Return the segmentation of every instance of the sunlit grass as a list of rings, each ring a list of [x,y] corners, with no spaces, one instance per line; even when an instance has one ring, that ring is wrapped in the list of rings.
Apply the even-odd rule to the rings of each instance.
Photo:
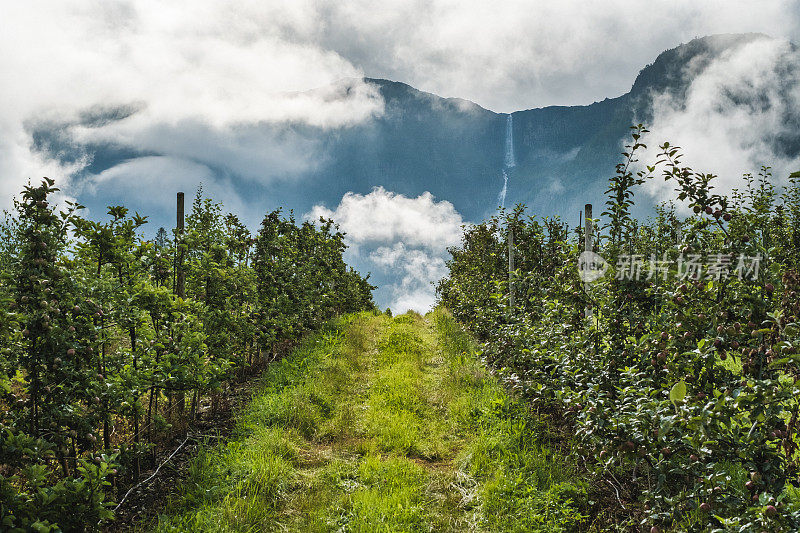
[[[579,531],[585,502],[585,487],[575,481],[575,472],[538,439],[539,429],[516,400],[510,398],[475,355],[476,345],[445,312],[438,311],[425,318],[413,313],[395,317],[365,314],[348,319],[309,340],[286,359],[272,366],[264,376],[264,383],[239,420],[235,439],[223,446],[203,450],[194,461],[180,497],[156,526],[159,531],[343,531],[347,532],[484,531]]]
[[[271,529],[275,524],[286,496],[297,479],[297,471],[305,441],[316,436],[320,422],[330,416],[332,409],[329,403],[330,396],[323,386],[326,364],[344,340],[344,333],[355,319],[351,318],[336,323],[310,338],[293,352],[291,356],[270,366],[263,377],[263,382],[250,404],[240,417],[233,440],[210,451],[203,449],[191,465],[188,478],[183,484],[180,497],[169,505],[169,516],[160,517],[156,531],[259,531]]]
[[[540,433],[536,420],[530,418],[522,404],[508,395],[496,381],[490,377],[481,363],[473,355],[476,350],[475,342],[462,331],[446,311],[438,310],[432,316],[447,364],[447,377],[441,389],[447,396],[448,415],[454,425],[468,436],[456,463],[464,479],[474,481],[465,485],[474,487],[472,497],[480,510],[480,525],[490,531],[581,531],[585,521],[581,510],[586,510],[586,487],[577,480],[575,469],[545,443],[538,441]]]

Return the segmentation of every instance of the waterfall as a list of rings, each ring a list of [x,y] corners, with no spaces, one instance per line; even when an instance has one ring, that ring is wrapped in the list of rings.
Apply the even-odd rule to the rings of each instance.
[[[498,197],[501,207],[504,207],[506,198],[509,173],[510,173],[510,169],[516,166],[513,139],[513,117],[510,113],[507,117],[505,137],[505,149],[504,162],[502,172],[504,183]]]
[[[505,146],[505,150],[504,167],[507,169],[516,166],[513,139],[513,116],[509,113],[506,123]]]
[[[505,167],[502,172],[504,182],[501,190],[498,197],[499,204],[504,207],[506,197],[508,180],[508,175]]]

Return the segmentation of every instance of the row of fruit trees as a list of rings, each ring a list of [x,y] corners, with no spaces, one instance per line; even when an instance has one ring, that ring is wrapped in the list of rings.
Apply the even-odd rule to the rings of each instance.
[[[268,214],[254,236],[234,214],[223,214],[222,206],[198,192],[183,230],[169,235],[163,228],[150,240],[143,236],[147,219],[121,206],[110,207],[104,222],[81,218],[81,206],[67,202],[63,210],[53,206],[54,182],[47,178],[39,186],[28,186],[0,226],[0,495],[0,529],[7,531],[89,531],[113,518],[114,498],[139,480],[143,469],[152,465],[155,446],[177,432],[183,432],[196,419],[203,396],[217,396],[229,381],[281,352],[281,347],[334,315],[372,308],[371,284],[343,262],[344,237],[329,220],[299,223],[275,211]]]
[[[448,276],[437,285],[441,302],[485,343],[485,360],[540,411],[564,415],[575,436],[571,452],[599,487],[613,490],[631,527],[650,529],[760,531],[800,529],[799,467],[800,387],[797,383],[800,356],[800,172],[777,188],[767,167],[757,176],[747,175],[730,195],[715,193],[715,175],[696,172],[682,164],[680,149],[664,143],[659,159],[651,165],[636,161],[645,129],[639,125],[611,183],[593,249],[607,266],[596,280],[587,284],[576,267],[584,244],[579,227],[574,232],[558,219],[529,217],[522,206],[466,229],[461,245],[452,249]],[[635,191],[654,178],[674,184],[677,204],[662,204],[646,222],[631,217]],[[506,259],[510,232],[514,238],[513,309],[508,306],[509,281]]]

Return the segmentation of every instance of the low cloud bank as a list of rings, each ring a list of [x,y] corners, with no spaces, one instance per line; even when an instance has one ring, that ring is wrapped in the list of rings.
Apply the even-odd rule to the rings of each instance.
[[[384,102],[375,88],[360,81],[363,71],[338,53],[299,35],[313,35],[322,23],[311,3],[277,2],[258,3],[236,0],[224,4],[207,0],[181,0],[171,3],[118,0],[77,4],[48,0],[4,5],[0,29],[0,153],[0,209],[10,207],[12,198],[29,179],[36,181],[44,175],[54,178],[67,193],[95,178],[89,167],[93,159],[92,146],[110,146],[138,157],[156,155],[165,157],[185,171],[199,164],[216,170],[215,175],[228,175],[247,180],[289,179],[313,166],[321,155],[313,144],[295,131],[307,127],[331,129],[361,122],[382,112]],[[146,161],[139,166],[121,163],[112,173],[134,179]],[[59,137],[57,145],[36,142],[40,132]]]
[[[800,54],[788,41],[764,38],[724,52],[708,64],[701,61],[690,62],[683,75],[689,82],[685,97],[668,93],[656,95],[653,101],[653,121],[649,128],[652,132],[643,139],[649,147],[639,157],[641,164],[652,164],[657,158],[659,145],[666,141],[681,147],[684,154],[682,163],[699,172],[710,172],[719,176],[715,181],[716,191],[727,193],[743,185],[742,174],[748,173],[756,174],[762,165],[771,166],[776,184],[783,183],[790,172],[800,170],[800,158],[789,153],[797,152],[800,132]],[[664,181],[659,176],[647,183],[648,191],[657,201],[674,198],[673,183]]]
[[[447,248],[460,242],[464,220],[449,201],[438,201],[428,192],[413,198],[388,191],[378,186],[368,194],[347,193],[334,210],[318,205],[305,215],[306,219],[317,220],[320,216],[333,219],[345,233],[349,248],[346,259],[363,272],[371,272],[375,283],[380,286],[375,295],[378,305],[391,307],[394,312],[404,312],[410,309],[420,312],[428,311],[435,302],[434,283],[446,275]]]

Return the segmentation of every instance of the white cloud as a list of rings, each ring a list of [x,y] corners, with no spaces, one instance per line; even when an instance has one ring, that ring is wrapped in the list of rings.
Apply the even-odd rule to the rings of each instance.
[[[147,208],[149,212],[173,211],[175,204],[174,191],[180,190],[186,193],[190,203],[198,184],[202,184],[204,195],[222,203],[228,211],[241,212],[244,207],[236,195],[231,193],[230,184],[224,181],[218,181],[211,169],[201,164],[165,156],[150,156],[129,160],[102,172],[86,182],[87,191],[105,197],[122,197]],[[164,183],[170,183],[169,188],[165,189]]]
[[[629,0],[534,2],[519,0],[488,2],[481,0],[402,0],[382,4],[379,11],[370,0],[322,3],[321,10],[330,21],[319,41],[374,75],[400,79],[429,92],[470,99],[494,110],[504,112],[533,107],[582,104],[627,92],[637,72],[660,52],[694,38],[715,33],[764,32],[777,37],[797,38],[800,6],[797,0],[729,1],[660,0],[639,2]]]
[[[34,149],[30,128],[43,122],[73,125],[64,131],[73,140],[115,144],[138,151],[156,150],[161,155],[199,161],[248,178],[272,179],[306,169],[318,155],[310,144],[289,134],[279,124],[290,122],[328,128],[356,123],[382,111],[382,100],[374,87],[358,82],[330,85],[337,80],[362,76],[362,71],[342,56],[309,40],[324,22],[311,3],[195,0],[166,3],[149,0],[88,1],[81,4],[52,1],[5,3],[0,21],[0,141],[0,190],[6,203],[27,179],[50,175],[64,187],[82,164],[61,164]],[[74,125],[81,112],[90,108],[134,105],[138,111],[123,120],[86,127]],[[287,40],[286,32],[305,39]]]
[[[800,56],[787,41],[763,39],[723,53],[707,66],[697,62],[688,66],[685,76],[691,81],[684,99],[668,94],[657,95],[653,103],[654,119],[645,140],[648,148],[639,158],[641,163],[651,164],[656,159],[660,144],[666,141],[683,148],[683,163],[700,172],[710,172],[719,176],[714,183],[718,191],[728,193],[734,188],[742,185],[742,174],[747,172],[755,174],[762,165],[772,166],[778,183],[791,172],[800,169],[800,158],[784,156],[774,143],[783,135],[796,136],[796,125],[800,117]],[[673,198],[674,183],[664,181],[658,176],[648,184],[649,192],[659,199]]]
[[[348,260],[363,272],[370,271],[380,280],[387,281],[376,294],[379,305],[387,305],[397,312],[403,312],[409,309],[424,312],[431,308],[435,300],[434,283],[447,274],[445,259],[448,255],[447,247],[460,243],[464,221],[450,202],[438,201],[428,192],[414,198],[393,193],[379,187],[366,195],[347,193],[334,211],[318,205],[305,215],[306,219],[317,220],[320,216],[333,219],[346,234],[346,241],[351,248],[348,252]]]
[[[445,276],[448,272],[444,258],[441,254],[441,250],[424,250],[409,248],[402,242],[396,242],[390,247],[384,245],[369,253],[368,258],[374,265],[388,272],[393,272],[396,280],[391,287],[391,301],[390,306],[397,312],[413,309],[420,312],[424,312],[432,308],[435,302],[435,295],[432,284]]]
[[[441,250],[459,243],[462,218],[451,203],[446,201],[436,202],[432,194],[427,191],[414,199],[388,191],[381,187],[376,187],[370,194],[364,195],[347,192],[334,212],[322,206],[315,206],[307,216],[316,220],[319,216],[334,219],[348,234],[348,238],[354,245],[373,244],[388,242],[402,242],[409,246],[422,247],[431,250]]]
[[[365,75],[400,80],[441,95],[464,97],[501,112],[553,104],[585,103],[626,92],[639,69],[662,51],[697,36],[723,32],[763,31],[779,37],[798,38],[800,0],[657,1],[643,3],[630,0],[539,2],[520,0],[492,3],[475,0],[394,0],[377,6],[368,0],[233,0],[223,3],[210,0],[183,0],[167,3],[150,0],[86,0],[80,3],[37,0],[5,3],[0,21],[0,189],[5,207],[27,179],[50,175],[69,191],[70,179],[89,159],[60,164],[32,147],[31,127],[44,121],[71,125],[65,132],[75,140],[115,143],[129,149],[197,163],[249,180],[286,179],[314,168],[322,156],[318,144],[284,127],[288,121],[329,128],[355,123],[382,112],[382,102],[374,88],[361,83],[327,88],[335,80]],[[99,106],[135,105],[139,111],[124,120],[87,128],[74,124],[81,111]]]

